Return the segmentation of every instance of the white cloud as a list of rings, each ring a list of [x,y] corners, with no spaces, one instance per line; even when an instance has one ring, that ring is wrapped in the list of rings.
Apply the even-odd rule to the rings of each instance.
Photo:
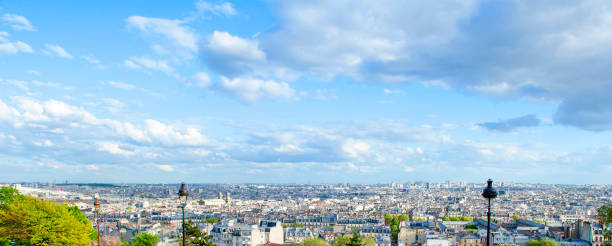
[[[117,113],[121,111],[122,111],[125,106],[122,102],[116,99],[112,98],[104,98],[103,97],[102,102],[107,105],[107,109],[112,113]]]
[[[363,160],[363,157],[369,154],[370,152],[370,144],[364,141],[360,140],[351,139],[347,139],[342,145],[342,149],[350,158],[359,160]]]
[[[412,167],[408,166],[404,166],[403,171],[409,173],[414,172],[415,169]]]
[[[174,168],[172,166],[163,164],[159,164],[154,166],[161,170],[167,172],[173,172],[174,170]]]
[[[35,30],[34,26],[30,23],[28,19],[23,16],[14,14],[4,14],[1,18],[4,22],[10,25],[13,30],[18,30],[33,31]]]
[[[208,37],[208,48],[215,53],[220,54],[227,56],[235,57],[246,60],[254,60],[256,61],[265,59],[265,53],[261,51],[258,47],[258,43],[254,40],[244,39],[230,34],[226,32],[214,31],[213,34]]]
[[[73,106],[57,100],[52,99],[45,102],[41,103],[32,99],[21,97],[14,97],[15,101],[17,101],[19,107],[22,111],[21,116],[19,120],[34,122],[73,122],[92,124],[98,124],[98,119],[82,108]]]
[[[402,90],[393,90],[385,88],[383,90],[384,94],[392,94],[401,95],[405,95],[405,92]]]
[[[169,65],[167,61],[159,60],[155,60],[144,57],[133,57],[129,59],[124,61],[124,66],[128,67],[129,68],[138,70],[141,69],[152,70],[156,70],[161,71],[167,73],[173,73],[174,69]]]
[[[134,155],[136,153],[133,151],[131,151],[120,148],[119,144],[115,143],[105,142],[99,142],[101,143],[97,143],[98,149],[100,151],[107,152],[114,155],[118,155],[122,156],[127,157]]]
[[[40,72],[37,71],[32,69],[30,69],[26,71],[30,74],[36,75],[40,75]]]
[[[202,88],[206,88],[210,86],[211,80],[208,74],[204,72],[199,72],[195,74],[194,74],[192,79],[193,83],[190,83],[194,86],[200,87]]]
[[[0,121],[7,121],[12,122],[16,120],[20,115],[19,111],[7,105],[1,100],[0,101]]]
[[[197,47],[198,38],[194,31],[190,28],[184,25],[186,23],[181,20],[173,20],[160,18],[156,18],[137,16],[131,16],[126,19],[129,27],[137,29],[145,35],[150,37],[157,38],[161,37],[166,46],[170,47],[175,54],[188,58],[198,51],[198,45]],[[157,44],[153,47],[159,47],[153,50],[156,51],[161,51],[165,49],[160,49],[161,45]]]
[[[148,135],[153,139],[167,145],[182,145],[193,146],[202,145],[210,142],[198,129],[190,127],[185,128],[183,131],[179,131],[172,126],[166,125],[153,119],[149,119],[145,121],[145,128]]]
[[[215,31],[207,37],[207,41],[206,48],[203,52],[203,57],[208,66],[215,71],[224,75],[235,75],[251,71],[257,64],[265,62],[266,58],[266,54],[258,48],[258,41],[249,39],[245,39],[237,36],[233,36],[227,32]]]
[[[216,15],[225,15],[229,16],[238,14],[237,13],[237,12],[234,8],[230,2],[224,2],[216,4],[207,2],[205,1],[199,1],[195,4],[198,11],[200,13],[204,13],[209,12]]]
[[[27,44],[23,42],[19,41],[14,41],[16,42],[12,42],[0,43],[0,54],[4,53],[5,54],[14,54],[20,52],[28,53],[32,53],[34,52],[32,48]]]
[[[132,90],[136,88],[137,87],[131,84],[115,81],[108,81],[106,82],[101,83],[104,84],[102,85],[107,84],[113,87],[125,90]]]
[[[89,170],[100,170],[100,167],[96,165],[92,164],[88,164],[86,168]]]
[[[221,82],[216,85],[218,90],[228,93],[237,97],[244,102],[253,103],[265,98],[274,99],[279,98],[288,100],[295,99],[295,90],[289,86],[286,82],[278,82],[270,80],[265,80],[253,78],[239,78],[229,79],[225,77],[221,77]]]
[[[58,45],[46,44],[45,46],[46,50],[44,52],[45,54],[53,56],[54,55],[62,58],[66,58],[70,59],[73,58],[71,54],[70,54],[64,49]]]
[[[417,147],[416,150],[417,153],[420,154],[424,154],[424,151],[419,147]]]
[[[54,146],[53,142],[51,142],[51,141],[47,139],[47,140],[42,141],[38,140],[39,141],[34,141],[33,144],[39,147],[50,147]]]
[[[106,66],[103,65],[100,60],[97,59],[91,56],[82,56],[80,57],[89,63],[93,65],[98,69],[106,69]]]

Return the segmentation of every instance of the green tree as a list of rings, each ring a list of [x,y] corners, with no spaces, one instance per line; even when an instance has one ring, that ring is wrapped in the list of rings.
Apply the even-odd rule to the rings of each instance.
[[[599,223],[603,226],[604,230],[604,236],[606,241],[608,241],[605,245],[607,246],[612,245],[611,241],[609,242],[612,238],[612,233],[609,231],[607,231],[607,225],[611,223],[612,223],[612,204],[608,204],[610,205],[603,205],[599,208],[597,210],[597,217],[599,221]]]
[[[159,237],[156,235],[151,234],[144,232],[139,232],[135,234],[135,238],[131,241],[128,243],[124,243],[125,246],[155,246],[159,241]]]
[[[97,230],[90,226],[90,223],[86,216],[82,213],[81,212],[79,208],[75,206],[69,206],[68,209],[69,213],[74,217],[80,222],[90,227],[89,234],[90,240],[95,241],[97,241],[98,237],[98,235]]]
[[[293,227],[298,228],[304,227],[304,224],[298,223],[299,222],[294,222],[290,224],[289,227]]]
[[[545,237],[538,240],[531,240],[528,242],[527,242],[526,246],[558,246],[560,245],[553,240],[549,238]]]
[[[390,225],[393,218],[393,216],[389,213],[385,213],[384,216],[384,220],[386,225]]]
[[[472,224],[466,224],[464,227],[464,229],[476,229],[476,230],[478,229],[476,225]]]
[[[473,218],[471,217],[462,216],[458,219],[460,219],[460,221],[473,221]]]
[[[405,214],[400,214],[398,218],[400,222],[403,221],[407,221],[409,220],[409,216]]]
[[[197,224],[191,220],[189,220],[185,225],[186,243],[187,245],[194,246],[215,246],[212,242],[212,237],[198,228]],[[178,238],[180,239],[178,240],[182,242],[182,238]]]
[[[375,241],[374,237],[368,236],[364,236],[366,237],[362,237],[362,245],[365,246],[374,246],[376,245],[376,241]]]
[[[599,221],[600,224],[605,225],[612,223],[612,204],[610,205],[603,205],[599,208],[597,210],[597,217]]]
[[[520,217],[520,216],[516,214],[515,214],[511,217],[512,219],[512,221],[516,221],[521,218]]]
[[[214,217],[209,217],[207,218],[206,218],[205,222],[208,223],[219,224],[220,222],[220,220],[218,218]]]
[[[14,189],[6,187],[2,187],[0,191],[0,241],[14,241],[19,245],[88,245],[90,241],[91,224],[86,220],[81,222],[81,218],[77,213],[81,212],[72,210],[66,205],[60,205],[52,202],[21,195]]]
[[[347,235],[342,236],[340,235],[336,237],[332,244],[332,246],[347,246],[351,239],[351,237]]]
[[[392,224],[391,227],[392,239],[395,243],[397,241],[399,232],[399,228],[397,224]]]
[[[464,227],[465,230],[468,231],[472,232],[476,234],[478,233],[478,227],[476,225],[472,224],[466,224]]]
[[[358,233],[354,233],[349,242],[347,245],[348,246],[362,246],[363,241],[362,243],[361,237]]]
[[[299,246],[328,246],[328,242],[321,238],[316,237],[314,238],[310,238],[303,241],[296,245]]]

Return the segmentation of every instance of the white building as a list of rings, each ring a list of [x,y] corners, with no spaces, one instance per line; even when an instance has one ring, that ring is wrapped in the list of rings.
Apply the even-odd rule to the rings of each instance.
[[[309,229],[305,228],[298,228],[292,227],[287,229],[285,232],[285,238],[287,243],[299,243],[305,240],[306,239],[314,237],[314,234]]]
[[[272,221],[261,221],[259,225],[244,225],[236,226],[232,223],[217,225],[216,224],[210,233],[214,244],[218,246],[261,246],[266,245],[269,243],[275,243],[280,244],[284,242],[282,225],[278,222]]]

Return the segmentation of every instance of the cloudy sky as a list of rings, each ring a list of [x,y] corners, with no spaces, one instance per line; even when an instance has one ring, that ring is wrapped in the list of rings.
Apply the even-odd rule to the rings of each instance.
[[[151,1],[51,2],[1,1],[0,6],[0,182],[30,181],[115,182],[222,182],[377,183],[418,181],[462,181],[483,182],[489,177],[502,181],[541,183],[611,183],[612,170],[612,1],[547,1],[336,1],[181,1],[151,6]]]

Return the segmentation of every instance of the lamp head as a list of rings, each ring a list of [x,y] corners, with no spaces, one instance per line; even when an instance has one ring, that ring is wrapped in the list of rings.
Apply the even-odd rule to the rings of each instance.
[[[482,196],[485,198],[489,199],[496,198],[497,194],[497,192],[492,186],[493,181],[490,179],[487,180],[487,185],[485,189],[483,191]]]
[[[186,183],[184,182],[182,182],[178,193],[180,201],[186,201],[189,194],[188,195],[188,191],[186,187]]]
[[[100,207],[100,203],[97,197],[95,197],[94,202],[94,206],[97,212],[98,210],[99,212]]]

